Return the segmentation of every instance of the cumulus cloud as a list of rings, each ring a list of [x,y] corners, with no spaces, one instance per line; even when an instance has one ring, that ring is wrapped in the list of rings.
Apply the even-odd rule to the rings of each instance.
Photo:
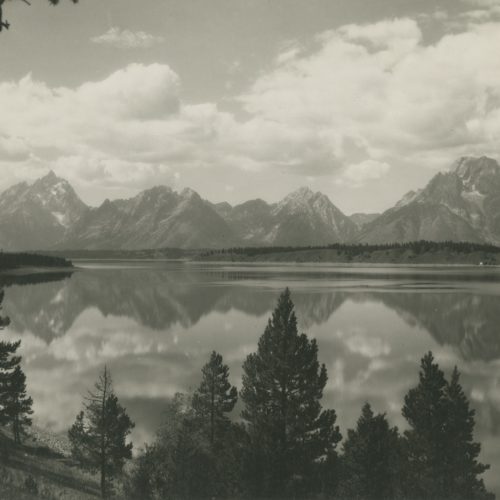
[[[369,25],[359,26],[349,25],[322,35],[319,49],[307,55],[277,66],[274,71],[258,79],[242,100],[247,111],[287,133],[303,137],[310,145],[317,139],[322,145],[324,167],[335,157],[339,165],[345,165],[353,154],[366,156],[363,160],[408,163],[408,160],[420,163],[434,157],[450,159],[467,151],[494,152],[498,147],[500,100],[500,63],[493,48],[500,44],[500,30],[497,24],[476,25],[464,32],[445,36],[434,45],[424,46],[419,25],[412,19],[398,19]],[[358,175],[361,167],[353,167]]]
[[[148,65],[132,64],[100,81],[86,83],[74,89],[64,88],[52,88],[29,75],[17,82],[0,82],[0,102],[2,106],[0,121],[0,161],[7,170],[14,156],[25,162],[15,167],[20,176],[32,171],[35,177],[49,165],[58,171],[68,173],[68,177],[89,182],[98,178],[100,182],[115,185],[122,183],[141,185],[153,181],[170,170],[170,164],[195,166],[211,157],[210,146],[214,141],[216,124],[222,129],[224,117],[213,104],[183,105],[179,97],[179,77],[168,66],[157,64]]]
[[[463,3],[476,6],[483,7],[492,7],[499,6],[500,4],[500,0],[462,0]]]
[[[234,171],[265,172],[272,179],[273,172],[284,172],[305,178],[329,176],[354,189],[381,177],[400,168],[442,167],[463,154],[497,154],[500,134],[500,60],[492,48],[500,46],[500,23],[488,22],[471,24],[460,32],[447,34],[431,45],[425,45],[419,24],[413,19],[392,19],[366,25],[349,25],[317,35],[310,46],[289,43],[281,49],[269,71],[259,76],[237,100],[245,112],[244,119],[221,109],[214,103],[189,104],[181,100],[181,78],[165,64],[132,64],[99,81],[85,83],[75,88],[51,87],[29,75],[16,82],[0,82],[0,163],[4,171],[31,177],[50,166],[69,178],[89,185],[96,180],[117,189],[126,185],[135,189],[168,179],[190,182],[194,178],[222,176],[226,185],[237,186]]]
[[[391,166],[387,163],[369,159],[358,163],[349,165],[345,170],[339,182],[345,182],[354,186],[355,187],[360,187],[369,181],[380,179],[388,174]]]
[[[164,42],[164,37],[154,35],[141,31],[134,32],[126,29],[121,29],[117,27],[111,27],[107,32],[101,35],[91,38],[91,41],[96,44],[105,45],[120,49],[145,49]]]

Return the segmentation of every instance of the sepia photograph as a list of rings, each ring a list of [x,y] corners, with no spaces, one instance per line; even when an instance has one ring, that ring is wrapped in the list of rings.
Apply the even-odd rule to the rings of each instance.
[[[500,497],[500,0],[0,0],[0,500],[493,500]]]

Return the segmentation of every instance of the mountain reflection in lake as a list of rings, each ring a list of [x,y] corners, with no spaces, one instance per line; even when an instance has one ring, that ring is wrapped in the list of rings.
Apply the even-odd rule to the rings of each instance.
[[[323,404],[336,409],[343,432],[356,421],[363,403],[369,400],[377,411],[386,411],[392,423],[405,427],[400,412],[406,390],[416,384],[420,357],[431,349],[443,368],[450,371],[456,363],[461,370],[463,384],[477,412],[476,438],[483,443],[483,461],[493,465],[486,477],[488,486],[500,494],[500,439],[500,269],[452,268],[252,266],[163,262],[107,262],[99,263],[76,263],[83,268],[68,279],[36,284],[13,285],[7,288],[3,309],[13,322],[5,334],[9,339],[22,338],[22,350],[30,394],[34,397],[35,422],[56,432],[65,431],[73,421],[84,395],[105,363],[111,368],[118,395],[137,424],[133,437],[137,448],[150,439],[160,421],[165,402],[175,393],[197,387],[200,369],[213,349],[222,353],[231,370],[232,382],[240,386],[241,366],[246,356],[254,350],[279,294],[285,286],[290,286],[301,329],[318,339],[320,360],[328,366],[329,380]]]

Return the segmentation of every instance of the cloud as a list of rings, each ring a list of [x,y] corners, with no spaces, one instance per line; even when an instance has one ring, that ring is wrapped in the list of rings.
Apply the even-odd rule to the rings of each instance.
[[[386,20],[371,24],[360,25],[354,24],[343,26],[338,31],[345,39],[355,41],[366,42],[371,46],[378,48],[394,48],[401,45],[404,51],[414,48],[422,40],[422,34],[416,22],[412,19],[404,18],[405,19]],[[324,38],[328,41],[329,36]]]
[[[165,64],[131,64],[102,79],[71,88],[50,86],[28,75],[20,80],[0,82],[0,163],[6,183],[13,179],[33,178],[50,167],[79,185],[132,192],[155,183],[176,183],[181,177],[184,184],[205,189],[208,179],[225,178],[218,195],[225,196],[224,185],[234,186],[235,192],[248,186],[240,172],[265,174],[270,186],[283,174],[297,179],[297,184],[319,177],[330,178],[332,189],[342,183],[348,188],[358,188],[387,174],[391,165],[391,174],[404,169],[441,168],[463,154],[497,154],[500,143],[500,61],[492,48],[500,46],[500,23],[475,22],[457,33],[449,33],[432,44],[425,44],[417,21],[405,18],[360,25],[348,25],[316,35],[309,45],[292,42],[282,47],[267,73],[261,75],[231,104],[242,106],[242,114],[221,110],[215,102],[191,104],[183,101],[181,77]]]
[[[500,45],[499,24],[477,24],[460,33],[447,35],[432,45],[424,45],[419,25],[412,19],[395,19],[369,25],[350,25],[321,35],[319,48],[284,64],[277,64],[273,71],[259,78],[241,99],[246,111],[266,123],[272,123],[275,131],[301,138],[319,154],[323,165],[338,165],[331,170],[339,171],[357,157],[356,163],[371,160],[383,163],[419,165],[433,158],[450,160],[466,152],[495,153],[498,149],[498,135],[500,124],[500,63],[493,48]],[[359,176],[362,166],[347,171]],[[304,171],[309,168],[307,158],[302,156]]]
[[[69,171],[72,177],[81,176],[92,177],[91,172],[103,182],[127,179],[129,183],[138,181],[137,177],[153,179],[168,169],[168,163],[196,163],[198,151],[192,151],[195,144],[209,143],[213,140],[214,124],[220,116],[212,104],[182,105],[179,96],[179,77],[168,66],[157,64],[148,65],[132,64],[100,81],[86,83],[74,89],[64,88],[52,88],[28,75],[17,82],[0,82],[0,101],[2,108],[0,123],[0,162],[7,162],[14,156],[25,157],[25,169],[39,171],[51,164]],[[27,152],[32,155],[26,159]]]
[[[500,16],[500,0],[462,0],[463,3],[473,8],[461,13],[459,17],[468,21],[471,23],[485,23]]]
[[[360,187],[369,181],[377,180],[387,175],[390,169],[390,165],[388,163],[371,160],[369,159],[356,164],[349,165],[345,170],[340,181],[351,185],[355,187]]]
[[[500,4],[500,0],[462,0],[463,3],[480,7],[492,7],[499,6]]]
[[[96,44],[105,45],[120,49],[144,49],[149,48],[164,42],[164,38],[160,36],[156,36],[142,31],[138,31],[134,32],[129,30],[123,29],[116,27],[111,27],[107,32],[101,35],[91,38],[91,41]]]

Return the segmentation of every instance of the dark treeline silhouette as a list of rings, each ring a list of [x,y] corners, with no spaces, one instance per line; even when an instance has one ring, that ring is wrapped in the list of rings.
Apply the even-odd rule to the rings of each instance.
[[[64,258],[60,257],[36,254],[32,253],[13,253],[0,251],[0,271],[16,269],[23,267],[43,267],[66,268],[70,268],[74,266],[70,261]]]
[[[240,421],[234,422],[227,417],[235,405],[239,394],[229,381],[229,371],[221,356],[214,352],[202,371],[202,382],[193,395],[178,394],[166,410],[164,421],[155,439],[138,458],[126,482],[125,495],[135,499],[283,498],[292,499],[364,499],[368,500],[413,499],[491,499],[495,496],[487,492],[481,474],[489,467],[479,463],[480,445],[473,440],[474,414],[459,381],[459,374],[456,368],[448,381],[429,351],[421,361],[418,384],[406,394],[402,411],[409,428],[402,433],[388,422],[385,414],[375,414],[368,402],[364,405],[355,428],[348,431],[343,444],[334,409],[322,409],[321,400],[327,380],[327,368],[318,362],[317,342],[298,332],[293,303],[288,288],[281,296],[254,353],[249,355],[244,363],[242,389],[239,396],[243,405]]]
[[[464,242],[444,241],[440,242],[421,240],[412,242],[400,243],[375,244],[355,243],[337,243],[329,245],[319,246],[281,246],[259,247],[237,247],[208,250],[201,253],[202,257],[216,256],[221,255],[241,255],[252,257],[277,253],[302,251],[311,250],[336,250],[339,254],[343,254],[354,257],[368,253],[380,251],[410,251],[417,255],[435,252],[446,252],[462,254],[468,254],[474,252],[480,252],[498,254],[500,253],[500,247],[489,244],[485,244],[469,242]]]

